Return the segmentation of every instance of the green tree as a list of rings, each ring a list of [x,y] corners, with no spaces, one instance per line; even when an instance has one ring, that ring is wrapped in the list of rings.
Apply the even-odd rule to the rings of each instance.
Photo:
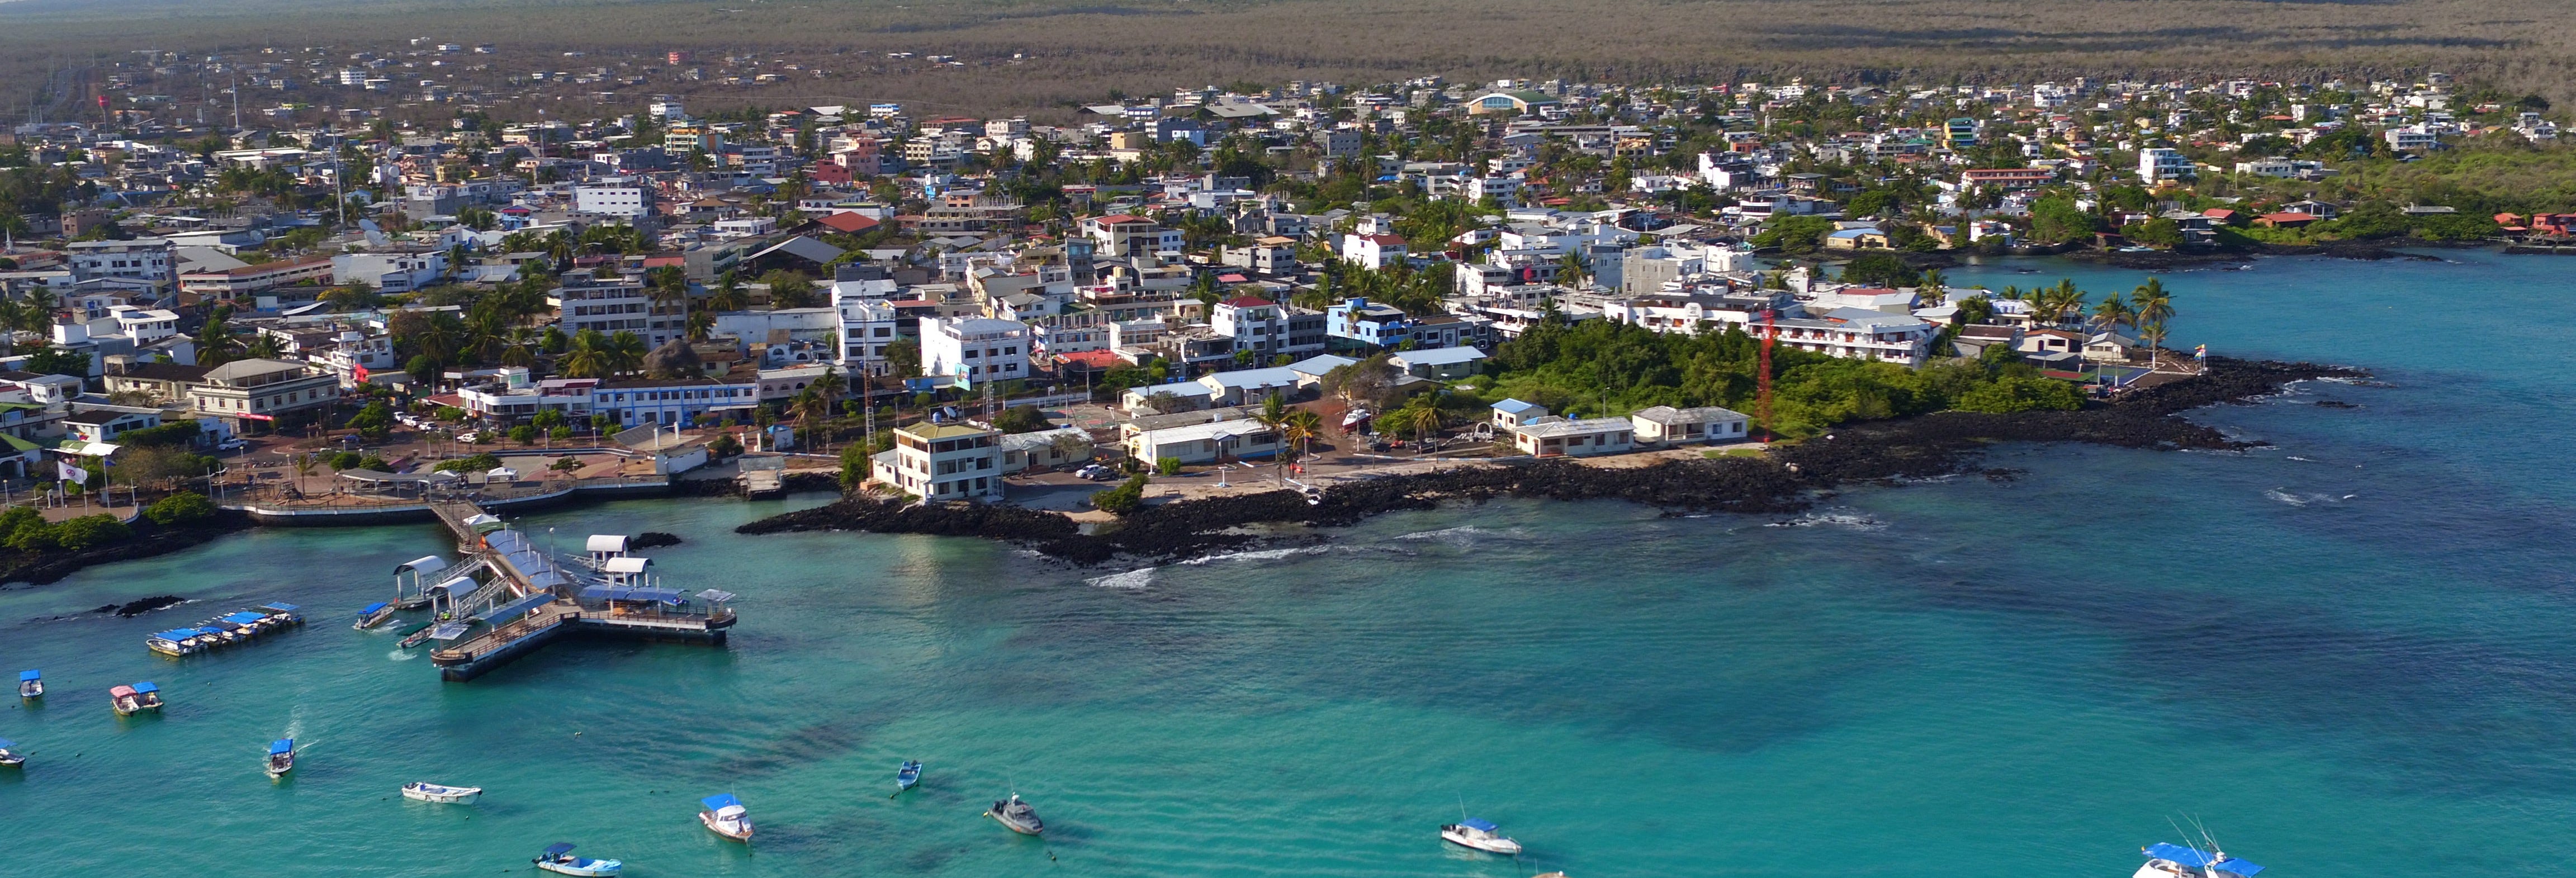
[[[217,509],[210,499],[203,494],[192,492],[179,492],[157,501],[145,509],[143,514],[148,520],[160,525],[183,525],[209,520],[216,515]]]

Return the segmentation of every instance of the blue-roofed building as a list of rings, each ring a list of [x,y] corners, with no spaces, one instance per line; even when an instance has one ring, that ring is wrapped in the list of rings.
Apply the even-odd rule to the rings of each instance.
[[[1551,416],[1550,410],[1545,406],[1512,398],[1508,398],[1492,405],[1492,423],[1498,432],[1510,432],[1537,419]]]
[[[1474,374],[1479,370],[1486,355],[1475,347],[1442,347],[1402,351],[1390,357],[1390,362],[1409,374],[1419,377],[1440,380],[1452,380]]]

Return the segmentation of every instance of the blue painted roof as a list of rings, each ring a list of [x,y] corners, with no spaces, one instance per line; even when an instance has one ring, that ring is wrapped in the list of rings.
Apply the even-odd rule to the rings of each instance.
[[[1491,409],[1508,414],[1520,414],[1534,409],[1543,408],[1536,404],[1511,398],[1507,398],[1492,405]]]
[[[1394,354],[1391,358],[1407,365],[1451,365],[1485,359],[1483,352],[1473,347],[1459,346],[1405,351]]]
[[[273,755],[293,752],[294,747],[293,739],[279,739],[272,742],[268,751]]]
[[[2142,854],[2150,858],[2169,860],[2188,867],[2201,868],[2212,868],[2250,878],[2263,871],[2265,867],[2235,858],[2223,858],[2223,854],[2212,855],[2193,848],[2165,843],[2159,843],[2142,849]]]
[[[36,670],[26,670],[21,673],[19,679],[23,681],[31,681],[41,679],[40,671]]]
[[[157,685],[148,681],[133,683],[132,688],[138,693],[150,693],[159,691]]]
[[[372,615],[377,612],[388,606],[388,602],[377,602],[364,607],[361,612],[361,615]]]

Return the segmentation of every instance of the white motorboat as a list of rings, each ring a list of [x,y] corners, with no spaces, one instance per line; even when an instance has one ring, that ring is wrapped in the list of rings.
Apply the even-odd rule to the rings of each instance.
[[[479,787],[457,787],[425,782],[410,782],[402,786],[402,793],[405,798],[417,801],[446,804],[474,804],[484,790]]]
[[[39,670],[25,670],[20,674],[19,695],[24,699],[33,699],[43,696],[44,688]]]
[[[1447,841],[1476,850],[1505,855],[1519,855],[1522,851],[1522,845],[1515,840],[1500,834],[1497,824],[1478,818],[1464,818],[1460,823],[1442,826],[1440,832],[1442,838]]]
[[[293,770],[295,757],[295,748],[293,739],[277,739],[270,746],[265,767],[266,773],[273,778],[282,777]]]
[[[594,859],[575,857],[570,852],[576,847],[571,843],[557,843],[548,847],[532,861],[539,869],[572,876],[610,876],[619,874],[622,869],[622,862],[614,859]]]
[[[1014,793],[1006,800],[996,801],[985,814],[1015,832],[1033,836],[1043,834],[1044,824],[1031,806]]]
[[[397,609],[391,602],[377,602],[361,610],[353,626],[356,630],[368,630],[379,626],[392,619]]]
[[[110,689],[112,707],[119,716],[129,716],[144,710],[158,711],[163,705],[158,688],[154,683],[146,681],[127,686],[121,685]]]
[[[2167,843],[2159,843],[2140,850],[2148,860],[2133,874],[2133,878],[2253,878],[2266,867],[2231,857],[2212,844],[2212,852],[2204,852],[2192,847]]]
[[[22,766],[25,760],[25,755],[13,752],[11,748],[17,745],[8,739],[0,739],[0,768]]]
[[[727,793],[708,797],[701,800],[707,809],[698,814],[703,824],[718,835],[737,841],[749,841],[754,832],[754,826],[747,814],[747,809],[734,794]]]

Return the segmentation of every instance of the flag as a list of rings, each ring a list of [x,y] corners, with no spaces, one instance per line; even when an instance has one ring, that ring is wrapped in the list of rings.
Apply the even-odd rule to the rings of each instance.
[[[360,364],[353,364],[353,376],[355,384],[363,385],[368,382],[370,373],[368,369]]]
[[[58,479],[62,481],[85,483],[89,474],[83,469],[75,465],[68,459],[57,459],[57,466]]]
[[[2197,345],[2195,356],[2196,359],[2205,360],[2207,356],[2207,347],[2205,344]]]

